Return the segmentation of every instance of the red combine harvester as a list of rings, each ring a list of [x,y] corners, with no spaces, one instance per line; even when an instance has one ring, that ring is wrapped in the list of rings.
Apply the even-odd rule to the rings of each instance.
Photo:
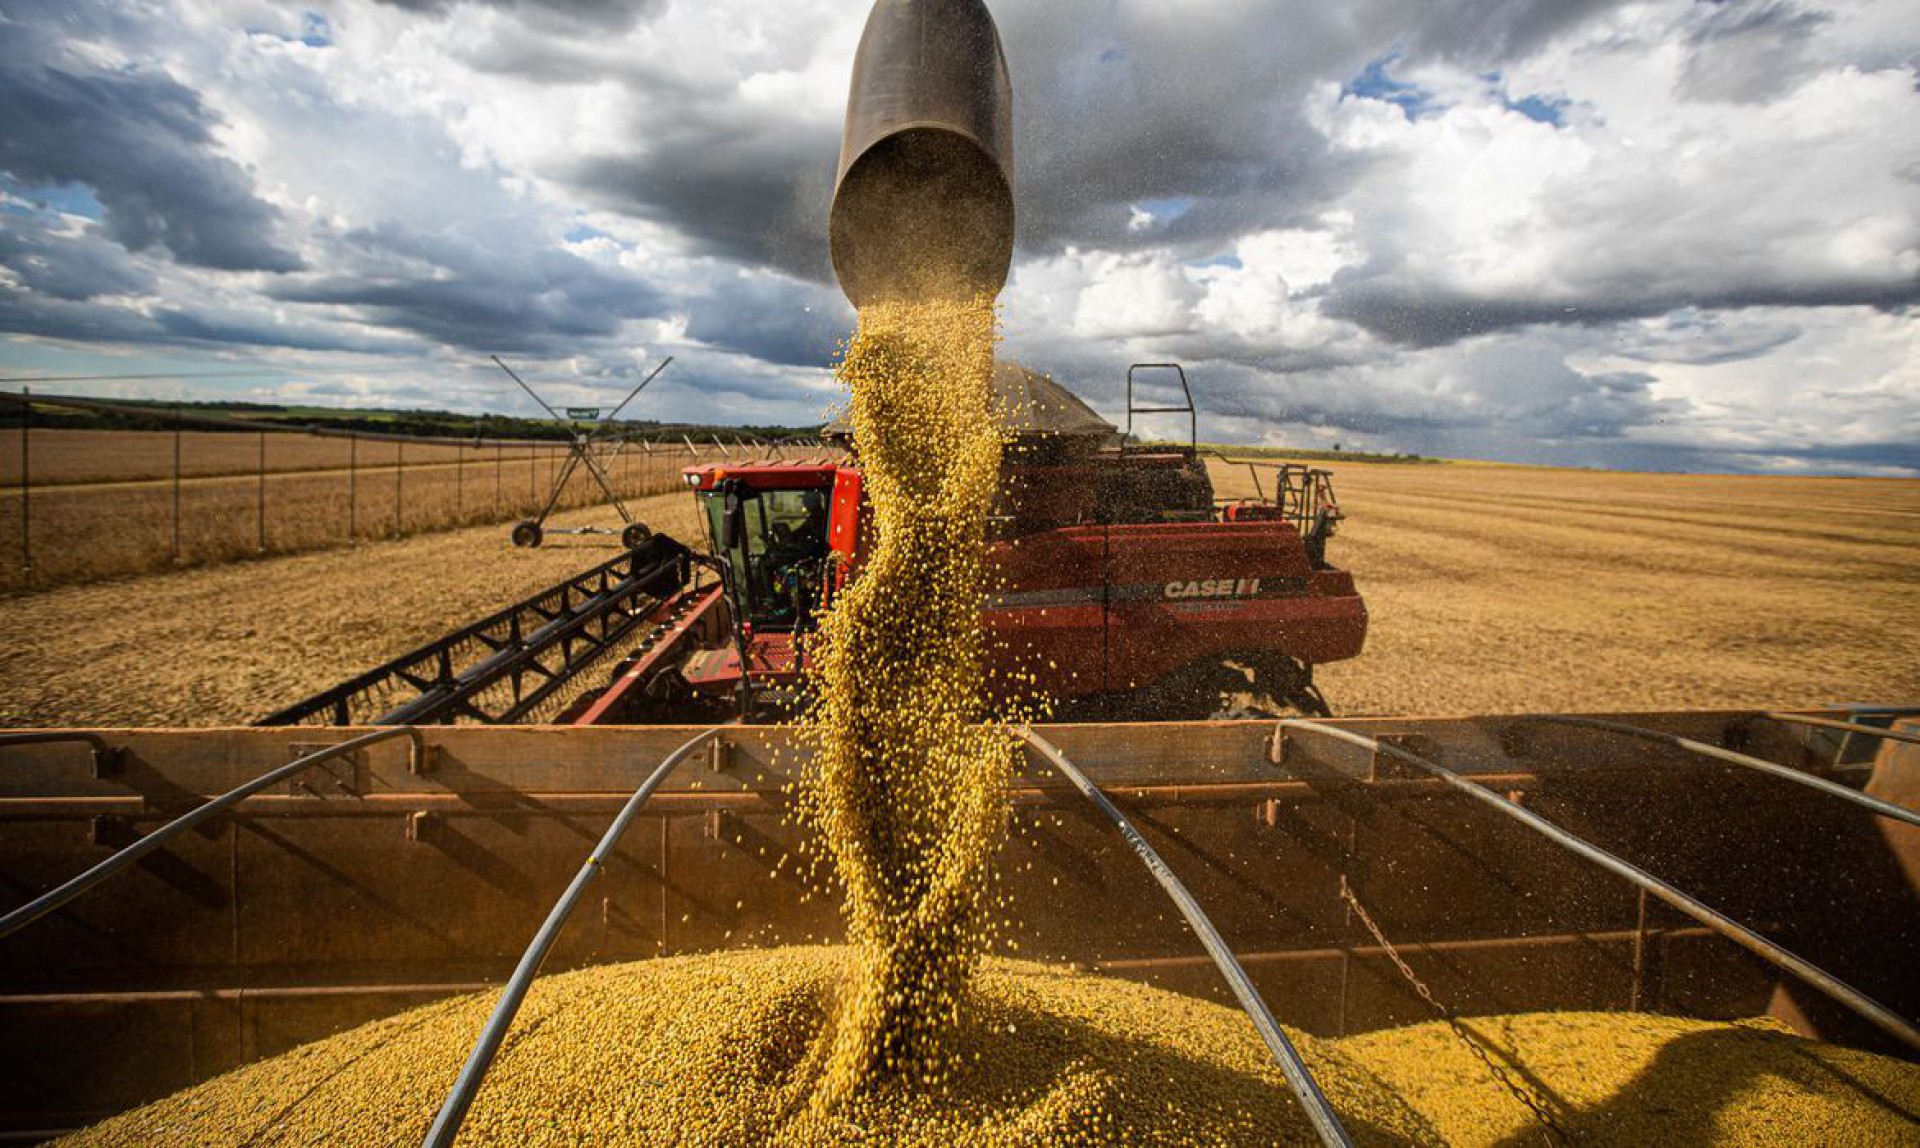
[[[1014,671],[1061,716],[1183,718],[1234,712],[1327,711],[1312,681],[1313,665],[1356,656],[1363,644],[1368,616],[1349,573],[1327,564],[1326,545],[1341,517],[1327,471],[1269,463],[1274,496],[1219,502],[1195,446],[1137,448],[1061,386],[1005,362],[995,372],[999,398],[1015,414],[987,564],[995,587],[981,615],[1000,701],[1013,695]],[[859,573],[869,530],[858,460],[690,466],[683,474],[702,508],[719,585],[697,591],[696,618],[678,642],[659,645],[629,662],[570,716],[584,722],[643,723],[723,703],[755,715],[790,715],[803,695],[806,640],[840,588]],[[1172,365],[1188,405],[1169,409],[1192,413],[1184,373]]]
[[[1327,563],[1327,544],[1341,519],[1328,472],[1299,465],[1250,462],[1258,498],[1218,500],[1196,446],[1134,446],[1132,416],[1151,410],[1193,413],[1183,371],[1167,364],[1185,405],[1142,409],[1133,404],[1134,380],[1147,366],[1129,370],[1128,433],[1122,434],[1064,388],[1016,365],[1001,363],[994,379],[1000,403],[1012,416],[988,555],[992,592],[982,612],[997,699],[1043,697],[1060,720],[1161,720],[1328,710],[1313,682],[1313,666],[1356,656],[1364,643],[1368,614],[1348,572]],[[683,472],[708,529],[707,554],[657,535],[617,559],[274,715],[261,724],[537,723],[626,724],[791,717],[804,702],[807,641],[836,593],[859,573],[870,527],[857,458],[696,465]]]

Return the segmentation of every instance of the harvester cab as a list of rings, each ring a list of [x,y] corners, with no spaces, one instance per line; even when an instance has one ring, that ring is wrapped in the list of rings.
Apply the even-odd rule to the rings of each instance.
[[[727,596],[739,614],[739,626],[749,633],[793,633],[811,630],[817,608],[824,604],[828,569],[828,511],[836,474],[833,466],[768,464],[742,467],[694,467],[684,472],[701,506],[712,553],[726,585]]]

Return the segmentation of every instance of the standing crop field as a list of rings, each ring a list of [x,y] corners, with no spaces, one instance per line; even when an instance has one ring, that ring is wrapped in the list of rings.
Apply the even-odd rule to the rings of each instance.
[[[388,539],[532,515],[544,504],[568,451],[563,444],[472,445],[454,442],[354,440],[296,434],[35,430],[24,452],[17,432],[0,438],[0,592],[47,587],[269,555],[293,554],[377,539]],[[623,499],[677,490],[679,470],[690,462],[723,457],[717,450],[633,446],[604,452],[605,469]],[[606,497],[581,467],[561,492],[560,509],[594,505]],[[31,459],[31,490],[21,490],[22,455]]]
[[[1335,482],[1348,518],[1328,549],[1332,561],[1353,571],[1373,617],[1365,652],[1318,673],[1336,713],[1482,713],[1817,705],[1837,701],[1913,701],[1920,687],[1920,481],[1645,475],[1454,464],[1422,466],[1335,465]],[[245,723],[613,555],[608,540],[559,538],[539,550],[512,550],[499,526],[482,526],[343,550],[189,570],[112,583],[59,588],[0,602],[0,725],[212,725]],[[682,491],[643,500],[638,511],[655,528],[705,548],[692,499]],[[1215,466],[1222,495],[1251,492],[1242,475]],[[583,509],[560,522],[606,521],[608,510]]]
[[[184,478],[255,475],[263,465],[260,433],[185,431],[176,436],[172,431],[37,429],[30,431],[33,480],[37,486],[125,482],[171,478],[177,446]],[[282,432],[266,432],[265,469],[270,473],[346,470],[355,450],[346,438]],[[450,441],[408,444],[408,462],[416,464],[451,463],[461,456],[475,457],[473,448]],[[0,472],[11,486],[17,486],[22,448],[18,429],[0,435]],[[392,444],[361,443],[370,464],[380,448],[391,460]],[[524,460],[529,449],[520,447],[514,454]]]

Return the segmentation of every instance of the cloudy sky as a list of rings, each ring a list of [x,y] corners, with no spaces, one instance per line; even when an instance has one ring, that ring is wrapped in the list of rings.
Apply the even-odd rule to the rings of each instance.
[[[1204,438],[1648,469],[1920,474],[1920,0],[1604,3],[1597,0],[992,0],[1016,87],[1019,242],[1003,308],[1007,354],[1056,376],[1112,415],[1128,361],[1180,359],[1194,380]],[[196,375],[40,386],[72,392],[530,411],[486,359],[499,353],[565,403],[606,406],[665,354],[677,361],[634,410],[640,417],[799,424],[833,402],[832,357],[853,319],[831,278],[823,232],[851,59],[865,0],[347,0],[303,6],[242,0],[0,0],[0,380],[36,375]]]

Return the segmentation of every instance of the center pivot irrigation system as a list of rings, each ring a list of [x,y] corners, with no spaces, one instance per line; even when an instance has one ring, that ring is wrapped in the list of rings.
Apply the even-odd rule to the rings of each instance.
[[[652,533],[647,526],[635,519],[616,490],[609,473],[610,465],[627,446],[625,440],[614,435],[620,413],[674,361],[670,355],[651,371],[615,407],[603,413],[597,408],[568,408],[564,413],[550,404],[497,355],[490,358],[553,419],[570,427],[569,453],[556,473],[546,502],[534,517],[515,524],[510,535],[516,547],[539,547],[547,533],[575,535],[617,535],[628,549],[639,546]],[[572,474],[583,466],[616,510],[624,525],[620,530],[590,525],[586,526],[548,529],[545,522],[558,504]]]

